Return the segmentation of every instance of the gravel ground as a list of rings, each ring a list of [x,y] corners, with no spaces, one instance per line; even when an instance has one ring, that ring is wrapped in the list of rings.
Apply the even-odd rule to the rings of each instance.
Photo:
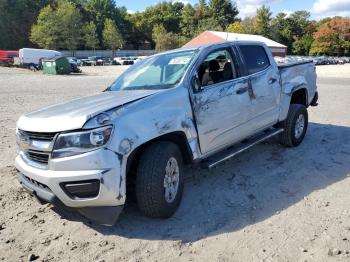
[[[343,66],[339,65],[318,67],[319,107],[309,109],[310,119],[309,129],[304,141],[298,148],[288,149],[276,144],[264,144],[257,146],[210,171],[194,167],[187,167],[185,189],[182,203],[177,213],[168,220],[151,219],[141,216],[134,203],[127,207],[114,227],[104,227],[95,225],[76,214],[56,209],[49,205],[40,205],[18,185],[14,166],[15,150],[15,122],[21,114],[57,102],[102,91],[125,67],[101,67],[83,68],[85,75],[49,76],[18,69],[0,68],[0,146],[2,154],[0,161],[0,261],[25,261],[29,260],[46,261],[350,261],[350,209],[349,205],[350,179],[350,63]]]

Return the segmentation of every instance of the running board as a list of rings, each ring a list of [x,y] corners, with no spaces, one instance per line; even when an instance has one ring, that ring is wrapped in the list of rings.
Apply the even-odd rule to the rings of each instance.
[[[259,135],[253,137],[248,140],[244,143],[239,143],[231,147],[212,156],[205,160],[201,163],[202,167],[210,169],[211,168],[229,159],[258,144],[284,131],[284,130],[285,129],[282,128],[278,129],[274,129],[266,131]]]

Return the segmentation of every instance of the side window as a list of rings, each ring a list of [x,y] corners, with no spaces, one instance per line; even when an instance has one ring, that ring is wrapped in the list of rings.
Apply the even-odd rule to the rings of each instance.
[[[212,52],[208,55],[200,66],[197,73],[202,87],[208,86],[214,84],[226,81],[233,79],[237,77],[237,75],[230,52],[226,49],[220,49]]]
[[[239,46],[240,49],[246,64],[247,69],[249,74],[253,74],[263,70],[267,68],[270,64],[269,60],[264,48],[261,46]]]

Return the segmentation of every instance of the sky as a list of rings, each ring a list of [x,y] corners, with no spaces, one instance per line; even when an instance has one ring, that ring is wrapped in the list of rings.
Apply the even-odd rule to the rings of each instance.
[[[236,0],[237,5],[240,12],[239,16],[242,18],[255,15],[255,10],[263,5],[269,6],[272,11],[274,15],[280,12],[284,12],[288,14],[294,11],[301,10],[306,10],[310,12],[313,19],[319,19],[330,16],[345,16],[350,17],[350,0]],[[117,6],[125,6],[130,12],[143,11],[147,7],[155,4],[163,0],[116,0]],[[175,1],[186,3],[196,4],[199,0],[172,0]]]

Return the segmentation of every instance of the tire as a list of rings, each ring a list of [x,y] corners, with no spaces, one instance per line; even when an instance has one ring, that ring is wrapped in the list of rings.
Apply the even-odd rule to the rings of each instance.
[[[136,198],[139,209],[141,213],[149,217],[158,218],[167,218],[173,215],[176,211],[181,201],[184,184],[183,181],[183,161],[181,153],[177,145],[170,142],[161,141],[153,144],[146,148],[142,154],[139,161],[136,178]],[[166,170],[167,165],[174,168],[169,168],[169,170],[174,169],[173,177],[178,177],[177,188],[176,192],[170,190],[166,190],[166,184],[168,188],[175,188],[176,182],[165,182]],[[176,165],[178,168],[178,176],[176,174]],[[165,200],[167,196],[169,200]],[[175,194],[170,194],[171,191]]]
[[[295,147],[299,145],[303,140],[305,136],[307,130],[308,124],[308,114],[307,109],[304,105],[298,104],[291,104],[288,113],[287,118],[281,125],[284,129],[280,136],[280,140],[281,144],[290,147]],[[300,125],[301,121],[304,124],[302,129]],[[299,128],[295,127],[299,124]],[[298,132],[296,131],[298,128]]]

